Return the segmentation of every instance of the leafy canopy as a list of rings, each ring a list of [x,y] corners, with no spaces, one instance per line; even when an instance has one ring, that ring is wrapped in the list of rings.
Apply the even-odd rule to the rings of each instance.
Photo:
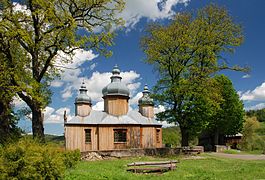
[[[235,47],[239,46],[243,42],[243,37],[240,25],[236,24],[225,9],[212,4],[199,10],[196,14],[190,13],[181,13],[177,14],[172,22],[167,26],[157,24],[153,24],[148,27],[147,33],[142,39],[141,44],[143,49],[146,54],[146,62],[154,66],[160,76],[158,81],[154,89],[155,94],[154,97],[158,102],[166,107],[166,111],[159,114],[157,118],[179,124],[182,135],[182,145],[188,145],[188,142],[191,137],[197,135],[202,129],[208,125],[208,117],[212,116],[218,107],[221,99],[220,94],[216,88],[216,83],[211,77],[217,72],[224,69],[240,70],[247,70],[237,66],[229,67],[227,61],[221,56],[225,53],[234,51]]]

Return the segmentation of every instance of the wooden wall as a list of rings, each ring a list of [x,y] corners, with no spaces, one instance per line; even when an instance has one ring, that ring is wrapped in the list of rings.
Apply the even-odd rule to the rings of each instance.
[[[91,105],[89,104],[77,104],[75,105],[76,111],[75,109],[76,114],[74,115],[84,117],[89,115],[91,111]]]
[[[85,125],[81,126],[75,125],[66,125],[65,130],[66,145],[66,149],[74,150],[75,149],[80,149],[81,152],[87,151],[106,150],[122,149],[137,148],[157,148],[162,147],[162,130],[159,125],[158,128],[153,126],[128,125],[111,125],[91,126]],[[114,140],[114,129],[127,129],[127,142],[121,142],[115,143]],[[91,143],[85,143],[85,129],[91,129]],[[159,136],[157,139],[157,131],[159,129]]]
[[[108,126],[100,127],[99,130],[99,150],[105,150],[120,149],[135,148],[139,148],[140,144],[140,126],[128,126],[124,125],[126,126]],[[114,129],[127,129],[127,142],[114,142]]]
[[[128,110],[128,99],[127,97],[117,96],[106,96],[108,97],[104,97],[104,111],[108,113],[109,114],[119,116],[119,115],[123,115],[127,114]]]
[[[149,105],[140,105],[139,110],[140,113],[144,116],[149,118],[153,118],[154,116],[154,107]]]
[[[65,127],[65,133],[66,145],[66,149],[72,150],[76,149],[80,149],[80,151],[98,150],[98,143],[97,136],[98,130],[97,132],[97,127],[92,127],[78,126],[74,125],[70,126],[69,125]],[[85,143],[85,129],[91,129],[91,143]]]

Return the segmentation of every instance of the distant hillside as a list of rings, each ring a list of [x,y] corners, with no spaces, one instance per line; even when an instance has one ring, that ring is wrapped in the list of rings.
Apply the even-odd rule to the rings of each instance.
[[[62,144],[60,143],[64,144],[64,136],[63,135],[61,136],[46,134],[45,133],[45,138],[46,142],[51,142],[58,143]]]

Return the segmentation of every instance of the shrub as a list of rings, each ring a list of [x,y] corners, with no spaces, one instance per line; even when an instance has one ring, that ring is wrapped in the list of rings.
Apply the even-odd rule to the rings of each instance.
[[[261,126],[260,122],[257,121],[256,117],[247,117],[243,127],[243,136],[242,141],[240,144],[240,148],[243,150],[251,151],[256,150],[264,150],[265,148],[265,141],[264,143],[265,138],[259,134],[264,130],[260,128]]]
[[[162,132],[163,134],[162,139],[163,137],[163,145],[164,143],[166,147],[176,147],[181,145],[180,140],[181,142],[181,138],[180,131],[179,127],[170,127],[166,128],[163,128]]]
[[[0,149],[0,179],[59,179],[63,178],[64,173],[67,168],[73,167],[80,158],[80,152],[77,151],[73,152],[69,151],[65,151],[53,145],[41,144],[31,139],[27,139],[23,138],[17,144],[10,144]]]

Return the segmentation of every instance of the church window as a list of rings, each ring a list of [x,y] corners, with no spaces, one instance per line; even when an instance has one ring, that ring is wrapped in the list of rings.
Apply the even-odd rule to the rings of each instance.
[[[159,143],[160,143],[160,129],[156,129],[156,142]]]
[[[91,143],[91,129],[85,129],[85,143]]]
[[[126,142],[127,140],[127,129],[114,129],[114,142],[117,143],[122,142]]]

